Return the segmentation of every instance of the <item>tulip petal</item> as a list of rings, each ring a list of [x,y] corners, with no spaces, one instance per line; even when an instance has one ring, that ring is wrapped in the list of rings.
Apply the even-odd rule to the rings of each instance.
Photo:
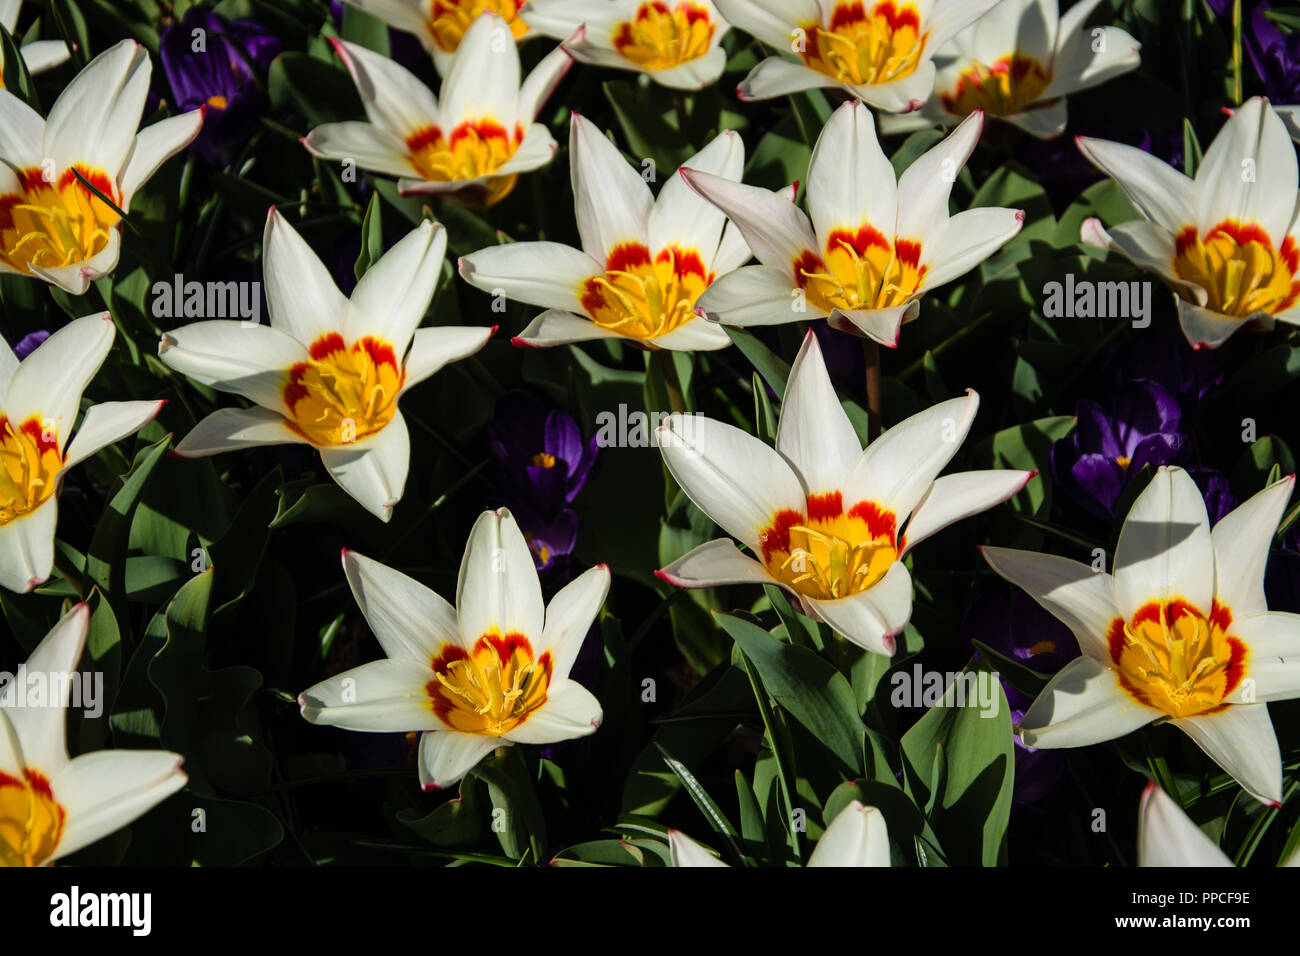
[[[666,465],[689,499],[725,531],[759,553],[761,533],[771,524],[777,512],[788,509],[803,514],[807,496],[796,474],[782,456],[764,442],[735,427],[705,418],[672,414],[655,432]]]
[[[1110,574],[1093,570],[1090,566],[1058,556],[1014,549],[984,546],[980,550],[985,559],[997,574],[1022,589],[1041,606],[1068,627],[1075,637],[1083,654],[1106,664],[1111,660],[1107,639],[1112,623],[1121,616],[1115,605],[1113,581]]]
[[[1010,499],[1020,492],[1035,473],[1015,470],[989,470],[967,472],[940,477],[932,485],[912,512],[899,550],[904,554],[919,542],[958,521],[982,512]]]
[[[494,333],[494,328],[466,326],[436,326],[417,329],[412,337],[411,345],[404,362],[404,378],[402,392],[434,375],[448,364],[468,357],[480,351]]]
[[[136,135],[133,149],[119,182],[122,209],[129,213],[132,196],[154,175],[164,162],[192,143],[201,131],[204,120],[203,110],[195,110],[162,120],[143,129]]]
[[[74,437],[67,447],[62,473],[107,446],[137,432],[156,417],[166,401],[124,401],[100,403],[88,409]]]
[[[461,258],[459,262],[459,273],[470,285],[489,293],[544,308],[580,314],[584,312],[581,301],[582,289],[589,278],[604,275],[604,265],[580,250],[556,242],[522,242],[484,248]]]
[[[1233,863],[1223,852],[1182,810],[1164,790],[1151,781],[1143,792],[1139,808],[1138,867],[1231,867]]]
[[[428,666],[446,644],[461,645],[456,611],[449,603],[427,587],[399,571],[354,551],[343,550],[342,563],[349,586],[360,610],[388,658],[410,660]]]
[[[71,694],[71,681],[66,679],[77,672],[89,631],[90,615],[88,605],[79,603],[66,613],[45,636],[13,677],[14,687],[25,687],[30,677],[40,674],[53,693],[44,706],[15,707],[6,710],[13,732],[19,743],[26,765],[37,768],[49,778],[60,773],[69,762],[66,740],[66,714]]]
[[[1183,469],[1161,466],[1147,488],[1136,499],[1123,525],[1116,548],[1114,567],[1115,599],[1122,616],[1129,621],[1141,607],[1149,602],[1185,601],[1207,615],[1214,599],[1215,566],[1211,535],[1204,501],[1194,481]]]
[[[174,450],[176,455],[186,458],[198,458],[251,447],[282,444],[308,444],[308,440],[300,433],[290,428],[281,414],[259,407],[245,409],[223,408],[211,413],[195,425]]]
[[[51,782],[52,792],[67,813],[65,830],[51,859],[56,860],[87,846],[129,824],[186,785],[188,777],[181,770],[182,758],[179,754],[160,750],[119,750],[98,751],[82,755],[71,761]]]
[[[683,166],[679,171],[687,185],[722,210],[738,228],[755,255],[764,265],[779,270],[793,279],[794,265],[806,251],[820,248],[808,219],[794,204],[777,192],[732,181]]]
[[[1266,612],[1268,608],[1264,592],[1264,574],[1274,534],[1279,525],[1294,488],[1295,475],[1288,475],[1259,492],[1228,514],[1213,527],[1211,534],[1215,565],[1215,599],[1238,617]]]
[[[291,336],[309,348],[321,335],[340,332],[344,327],[348,310],[348,299],[339,291],[326,267],[290,223],[273,206],[268,215],[263,237],[263,264],[264,288],[272,327]]]
[[[508,741],[490,736],[447,731],[425,732],[420,739],[418,758],[419,777],[422,787],[426,790],[447,788],[458,782],[486,756],[499,746],[507,745]]]
[[[299,704],[304,718],[311,723],[364,732],[408,732],[441,729],[444,725],[433,709],[427,685],[435,679],[429,660],[422,663],[403,658],[376,660],[342,672],[316,684],[299,695]]]
[[[1145,151],[1125,144],[1087,137],[1076,137],[1076,145],[1088,161],[1116,181],[1130,201],[1148,219],[1175,234],[1194,222],[1194,185],[1191,179]]]
[[[812,867],[887,867],[891,865],[888,833],[884,816],[877,808],[865,806],[855,799],[839,813],[826,828],[806,865]]]
[[[214,388],[240,395],[274,412],[287,413],[283,392],[291,367],[308,360],[309,354],[302,343],[283,330],[272,326],[254,325],[227,319],[217,319],[195,323],[164,333],[158,349],[159,358],[169,367]]]
[[[670,858],[673,867],[700,867],[725,868],[729,865],[712,854],[700,844],[676,830],[670,829],[668,835]]]
[[[906,566],[900,562],[895,562],[881,580],[867,590],[844,598],[829,600],[804,599],[818,617],[849,641],[874,653],[892,657],[896,649],[896,637],[903,629],[910,618],[912,609],[912,581]]]
[[[1121,737],[1164,716],[1161,712],[1138,702],[1123,689],[1115,672],[1088,656],[1082,656],[1070,662],[1052,678],[1022,718],[1018,729],[1024,746],[1045,749],[1087,746]]]
[[[1279,805],[1282,797],[1282,767],[1279,747],[1266,703],[1233,704],[1220,712],[1172,720],[1173,724],[1183,731],[1221,768],[1232,776],[1245,791],[1264,803]]]
[[[675,586],[689,588],[702,588],[733,584],[772,584],[777,583],[758,561],[740,552],[731,539],[716,539],[696,547],[680,558],[655,572],[657,577]]]
[[[782,405],[775,446],[797,469],[810,496],[844,489],[862,451],[861,443],[831,383],[817,338],[809,331],[792,366]]]
[[[947,464],[965,439],[979,406],[979,397],[972,389],[964,397],[948,400],[912,416],[889,429],[867,447],[860,457],[847,484],[845,503],[846,508],[861,501],[872,501],[892,512],[900,525],[927,493],[938,474]]]
[[[57,496],[52,496],[32,512],[0,525],[0,586],[17,593],[26,593],[46,581],[52,572],[54,560],[54,540],[57,521]]]
[[[392,346],[397,355],[404,353],[415,329],[423,318],[431,302],[443,262],[447,241],[446,231],[440,223],[425,219],[416,229],[406,235],[369,267],[358,282],[349,302],[344,327],[345,341],[354,342],[366,336],[373,336]]]
[[[350,444],[320,447],[322,462],[337,484],[368,511],[386,523],[391,518],[392,510],[403,494],[409,466],[410,442],[406,424],[400,410],[395,412],[390,422],[379,431]]]
[[[653,198],[648,186],[641,176],[592,122],[574,113],[571,120],[570,154],[571,174],[577,224],[584,252],[603,264],[615,249],[625,243],[646,241]]]
[[[702,293],[696,303],[697,309],[703,310],[711,319],[721,324],[740,327],[781,324],[820,316],[817,310],[797,312],[797,306],[806,304],[795,297],[796,288],[789,272],[766,265],[742,266],[742,267],[723,275]]]
[[[544,632],[545,611],[540,584],[531,552],[516,521],[505,508],[481,514],[471,531],[459,572],[456,606],[458,611],[460,632],[470,647],[480,636],[518,634],[536,642]]]
[[[600,612],[609,590],[611,578],[608,566],[600,565],[589,569],[567,584],[551,599],[544,612],[545,621],[540,640],[535,649],[538,655],[548,651],[552,654],[552,680],[566,678],[589,631]]]
[[[504,735],[509,742],[535,745],[548,744],[589,735],[599,728],[603,715],[599,702],[591,692],[573,680],[553,678],[544,703],[529,715],[525,721]]]

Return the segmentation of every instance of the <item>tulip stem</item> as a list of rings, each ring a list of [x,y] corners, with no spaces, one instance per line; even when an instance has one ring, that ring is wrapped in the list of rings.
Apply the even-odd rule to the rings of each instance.
[[[866,366],[865,381],[868,407],[869,431],[869,439],[873,439],[879,435],[883,429],[881,383],[881,356],[879,344],[872,339],[864,339],[864,354]]]

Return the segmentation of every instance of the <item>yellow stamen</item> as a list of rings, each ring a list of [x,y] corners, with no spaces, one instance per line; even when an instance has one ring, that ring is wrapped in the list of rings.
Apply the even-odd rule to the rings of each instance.
[[[410,159],[425,180],[440,183],[467,181],[487,176],[485,205],[492,205],[507,196],[517,182],[517,174],[493,177],[493,173],[513,156],[523,138],[522,130],[516,128],[513,135],[493,120],[483,119],[460,124],[447,138],[437,127],[427,127],[412,134],[407,140]]]
[[[941,94],[941,102],[949,113],[964,117],[978,108],[991,115],[1008,116],[1021,112],[1025,107],[1038,101],[1051,81],[1050,71],[1034,58],[1018,53],[1012,53],[998,59],[991,64],[972,62],[969,68],[961,72],[951,92]]]
[[[311,359],[288,370],[288,382],[283,388],[284,401],[290,415],[290,426],[316,445],[350,444],[377,432],[389,423],[395,414],[404,373],[399,367],[392,346],[369,336],[346,348],[340,335],[332,333],[319,338],[311,347]]]
[[[46,777],[28,768],[20,778],[0,772],[0,867],[28,867],[41,865],[49,859],[62,839],[67,813],[54,798]]]
[[[842,83],[853,85],[871,85],[887,83],[911,75],[920,64],[929,34],[922,31],[919,11],[913,3],[897,5],[891,0],[877,3],[868,15],[861,0],[845,0],[836,4],[825,24],[807,24],[803,26],[803,49],[799,51],[806,65]]]
[[[1232,317],[1245,318],[1256,312],[1276,314],[1294,305],[1300,292],[1300,282],[1295,281],[1299,257],[1294,240],[1289,235],[1275,252],[1270,236],[1257,225],[1226,221],[1214,227],[1202,238],[1194,227],[1188,226],[1177,236],[1174,269],[1178,276],[1204,289],[1208,296],[1205,308]]]
[[[716,28],[705,8],[688,0],[683,0],[672,6],[661,0],[641,3],[632,19],[618,24],[613,33],[614,47],[628,60],[645,70],[663,70],[700,57],[707,53]]]
[[[552,660],[548,651],[535,659],[530,641],[521,635],[491,632],[479,638],[470,654],[449,644],[432,663],[435,677],[426,687],[432,710],[452,729],[467,733],[500,736],[519,726],[546,701],[552,670]]]
[[[47,181],[44,170],[32,167],[18,176],[20,192],[0,196],[0,261],[24,274],[32,275],[31,267],[52,268],[67,266],[90,259],[108,245],[111,231],[119,221],[117,213],[80,183],[72,171],[67,170]],[[78,168],[82,175],[106,196],[118,201],[117,189],[103,172]]]
[[[684,251],[668,246],[652,259],[649,249],[640,243],[626,243],[613,250],[608,257],[605,275],[586,280],[578,291],[582,304],[592,322],[628,337],[645,340],[664,335],[678,328],[693,317],[696,300],[713,279],[706,273],[699,255],[693,250]]]
[[[56,436],[51,428],[44,427],[38,417],[31,417],[16,427],[9,419],[0,417],[0,527],[31,512],[53,495],[57,484],[57,475],[63,463]]]
[[[1116,617],[1108,637],[1109,650],[1123,686],[1136,699],[1177,719],[1219,710],[1243,677],[1246,652],[1244,645],[1228,633],[1233,618],[1227,609],[1216,603],[1208,617],[1185,601],[1173,600],[1165,603],[1151,602],[1139,609],[1128,622]]]
[[[430,9],[428,27],[431,38],[438,49],[447,53],[455,53],[472,22],[485,12],[496,14],[506,21],[513,38],[517,40],[528,32],[527,24],[517,15],[526,0],[434,0]]]
[[[772,575],[807,597],[823,600],[843,598],[866,590],[881,580],[898,558],[894,516],[870,502],[862,502],[844,513],[840,492],[809,497],[805,513],[783,511],[773,516],[772,524],[760,534],[763,563]]]

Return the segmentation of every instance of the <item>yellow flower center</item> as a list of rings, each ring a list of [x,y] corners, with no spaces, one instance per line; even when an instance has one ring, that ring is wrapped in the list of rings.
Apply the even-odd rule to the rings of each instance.
[[[26,769],[21,779],[0,772],[0,867],[39,866],[53,854],[62,838],[66,817],[65,809],[54,799],[47,779],[34,770]]]
[[[226,97],[221,95],[215,95],[210,97],[206,101],[207,105],[219,110],[225,110],[228,106],[228,101]]]
[[[429,30],[435,46],[443,52],[453,53],[457,50],[466,30],[477,17],[486,12],[498,14],[507,24],[515,41],[528,32],[528,26],[517,14],[527,0],[434,0],[430,11]]]
[[[434,713],[453,730],[499,737],[517,727],[546,701],[552,670],[551,654],[547,652],[536,659],[529,639],[521,635],[492,633],[480,636],[470,654],[455,645],[446,645],[432,664],[436,677],[425,686]]]
[[[488,119],[462,123],[446,138],[439,128],[431,126],[419,130],[407,138],[410,159],[424,179],[431,182],[459,182],[490,176],[514,154],[523,137],[523,131],[517,128],[513,137],[495,121]],[[504,198],[515,186],[517,174],[488,179],[485,204],[490,205]]]
[[[551,454],[544,452],[539,452],[533,456],[531,460],[533,465],[543,467],[548,469],[553,467],[556,463],[556,458]]]
[[[290,426],[314,444],[327,445],[350,444],[377,432],[389,423],[395,414],[398,395],[405,377],[391,346],[375,338],[364,337],[348,348],[339,334],[330,333],[320,337],[310,348],[310,361],[299,363],[289,370],[283,396],[290,415]]]
[[[0,527],[31,512],[53,495],[57,484],[57,475],[63,464],[56,435],[35,417],[30,418],[16,427],[6,418],[0,417]]]
[[[1166,603],[1150,602],[1137,611],[1130,622],[1116,617],[1108,635],[1109,650],[1123,687],[1137,700],[1177,719],[1220,710],[1229,694],[1242,682],[1246,650],[1242,642],[1228,634],[1232,619],[1229,609],[1215,603],[1208,617],[1185,601],[1175,600]]]
[[[880,580],[899,557],[895,541],[896,523],[894,515],[872,502],[862,501],[845,513],[840,492],[808,497],[806,513],[784,510],[775,514],[770,525],[760,533],[761,556],[767,571],[802,595],[821,600],[844,598],[870,588]]]
[[[1295,281],[1300,255],[1293,239],[1288,235],[1280,250],[1275,251],[1269,235],[1257,225],[1225,221],[1211,229],[1202,240],[1194,226],[1187,227],[1177,236],[1174,269],[1178,276],[1204,289],[1208,295],[1205,308],[1224,315],[1245,318],[1255,312],[1278,313],[1294,305],[1300,292],[1300,282]]]
[[[800,54],[806,65],[842,83],[853,85],[870,85],[887,83],[910,75],[919,66],[927,38],[920,28],[920,15],[915,4],[903,3],[900,8],[891,0],[881,0],[868,15],[861,0],[846,0],[835,5],[826,27],[816,23],[804,25]]]
[[[669,246],[652,258],[649,249],[641,243],[623,243],[610,252],[607,258],[605,275],[586,279],[579,291],[582,304],[589,317],[598,325],[635,339],[644,340],[664,335],[678,328],[693,317],[695,302],[714,277],[707,274],[699,254],[693,250],[682,251]]]
[[[684,0],[671,7],[660,0],[640,4],[632,20],[617,24],[613,38],[614,46],[624,58],[645,70],[664,70],[707,54],[716,27],[704,7]]]
[[[21,192],[0,197],[0,261],[24,274],[33,275],[30,267],[55,268],[85,261],[103,250],[109,243],[110,230],[120,221],[117,213],[78,181],[71,169],[64,171],[55,182],[46,182],[42,168],[30,168],[18,174]],[[78,167],[78,171],[101,192],[116,203],[119,199],[116,189],[104,173]]]
[[[990,65],[976,62],[960,74],[953,89],[940,95],[941,103],[950,114],[965,116],[977,109],[982,109],[991,115],[1002,116],[1014,115],[1039,99],[1050,83],[1050,72],[1033,57],[1015,53],[1001,57]]]
[[[844,229],[835,229],[827,239],[824,260],[809,249],[794,264],[795,277],[810,303],[827,313],[836,308],[851,310],[868,310],[903,305],[919,291],[928,267],[920,264],[921,246],[919,242],[903,239],[891,241],[870,225],[864,225],[855,232]]]

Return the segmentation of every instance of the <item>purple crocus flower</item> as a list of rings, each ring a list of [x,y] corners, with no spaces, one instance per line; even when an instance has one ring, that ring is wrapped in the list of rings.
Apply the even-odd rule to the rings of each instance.
[[[1212,527],[1242,502],[1234,493],[1227,478],[1219,472],[1211,468],[1194,467],[1187,470],[1196,483],[1204,498],[1210,523]]]
[[[489,448],[496,465],[499,482],[509,498],[519,507],[525,507],[549,522],[572,501],[585,484],[597,460],[598,450],[595,435],[585,442],[575,421],[563,410],[545,408],[523,391],[512,391],[498,401],[494,417],[488,426]]]
[[[571,508],[563,508],[550,520],[541,518],[526,506],[515,506],[512,511],[528,544],[541,579],[544,592],[549,596],[572,578],[573,552],[576,543],[579,527],[578,517]]]
[[[968,606],[961,625],[963,634],[1039,673],[1053,674],[1080,653],[1076,640],[1067,627],[1022,592],[1016,590],[1009,604],[999,596],[990,594],[980,595]],[[1014,749],[1015,772],[1012,801],[1020,806],[1035,803],[1056,787],[1064,773],[1064,755],[1058,751],[1026,747],[1016,738]],[[1002,678],[1001,682],[1010,707],[1013,726],[1022,719],[1032,701]]]
[[[1136,473],[1146,465],[1188,464],[1192,452],[1190,440],[1178,431],[1183,417],[1177,397],[1158,382],[1144,379],[1124,384],[1117,390],[1108,407],[1089,400],[1079,401],[1076,410],[1078,425],[1070,434],[1052,445],[1050,460],[1055,483],[1086,510],[1100,518],[1110,518],[1129,476]]]
[[[205,8],[191,7],[180,21],[164,30],[159,41],[159,56],[179,111],[205,107],[204,127],[194,145],[201,155],[219,166],[230,162],[242,137],[264,105],[264,99],[255,82],[254,71],[264,72],[281,49],[280,40],[255,20],[241,19],[227,23]]]
[[[1158,333],[1147,333],[1140,337],[1135,337],[1113,348],[1102,362],[1103,366],[1112,370],[1112,388],[1120,390],[1126,382],[1147,379],[1154,381],[1176,396],[1185,418],[1193,417],[1200,412],[1208,396],[1224,379],[1214,351],[1207,349],[1194,350],[1184,338]]]
[[[39,330],[26,335],[14,345],[13,351],[17,359],[21,361],[27,357],[37,347],[49,337],[50,332],[45,330]]]
[[[1242,33],[1244,50],[1269,99],[1276,103],[1289,104],[1300,102],[1300,34],[1284,33],[1265,14],[1272,8],[1268,0],[1244,0],[1242,7]],[[1230,31],[1232,24],[1233,0],[1209,0],[1210,6]]]

